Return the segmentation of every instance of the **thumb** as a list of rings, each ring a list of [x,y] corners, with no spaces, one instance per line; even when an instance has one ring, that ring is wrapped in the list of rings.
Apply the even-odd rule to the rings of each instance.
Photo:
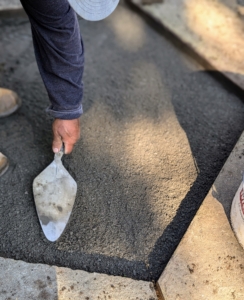
[[[59,152],[62,146],[62,140],[60,135],[56,132],[53,133],[53,138],[52,149],[54,153],[55,153]]]

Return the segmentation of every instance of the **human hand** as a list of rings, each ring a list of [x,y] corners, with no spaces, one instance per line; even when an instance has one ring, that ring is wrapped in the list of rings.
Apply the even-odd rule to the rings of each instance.
[[[67,154],[71,153],[75,144],[78,140],[80,137],[80,120],[79,118],[77,119],[69,120],[55,119],[52,126],[53,134],[53,139],[52,148],[54,153],[58,153],[62,146],[63,142],[65,146],[65,154]]]

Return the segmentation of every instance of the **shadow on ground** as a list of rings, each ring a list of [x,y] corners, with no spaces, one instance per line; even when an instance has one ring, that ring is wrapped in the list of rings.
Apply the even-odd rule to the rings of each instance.
[[[44,109],[48,104],[47,96],[38,72],[33,53],[29,24],[25,17],[3,18],[0,22],[0,85],[16,90],[23,99],[23,106],[18,113],[6,119],[0,120],[0,150],[11,159],[11,169],[0,181],[0,211],[1,255],[30,262],[37,262],[146,280],[156,280],[161,273],[243,130],[244,105],[232,89],[223,88],[227,83],[218,81],[205,72],[199,71],[201,68],[168,41],[143,22],[141,18],[121,4],[115,13],[104,22],[90,23],[80,20],[81,29],[86,48],[84,112],[81,123],[82,137],[72,154],[64,159],[64,164],[78,183],[78,194],[70,223],[65,233],[57,243],[50,243],[45,240],[38,223],[32,193],[32,179],[52,161],[51,144],[51,120],[46,117]]]

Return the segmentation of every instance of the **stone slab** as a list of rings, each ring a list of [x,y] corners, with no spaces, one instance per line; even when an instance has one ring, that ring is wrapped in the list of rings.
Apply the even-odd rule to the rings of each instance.
[[[244,251],[238,243],[231,228],[229,219],[231,203],[236,191],[240,185],[244,168],[244,134],[243,132],[239,140],[212,187],[192,222],[182,240],[165,269],[158,282],[162,292],[166,300],[183,300],[187,299],[196,300],[233,300],[244,300]]]
[[[4,10],[2,11],[11,10],[22,9],[22,4],[21,6],[20,0],[0,0],[0,11]]]
[[[169,0],[164,0],[163,3],[158,3],[147,5],[143,5],[143,0],[128,0],[165,27],[203,58],[210,70],[217,70],[221,72],[228,78],[240,87],[244,89],[244,64],[243,60],[244,54],[244,43],[243,34],[244,24],[243,20],[244,6],[237,3],[236,0],[177,0],[173,1]]]
[[[0,299],[8,299],[19,300],[23,299],[28,300],[39,299],[58,300],[104,300],[155,300],[157,299],[153,284],[149,282],[142,281],[138,281],[126,278],[94,273],[90,273],[78,270],[74,270],[41,264],[32,264],[21,261],[17,261],[10,259],[0,258]]]

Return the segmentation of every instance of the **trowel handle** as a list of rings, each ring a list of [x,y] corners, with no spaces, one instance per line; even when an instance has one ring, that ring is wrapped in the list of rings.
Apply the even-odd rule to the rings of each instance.
[[[65,149],[64,143],[62,143],[62,146],[59,152],[54,155],[54,159],[57,163],[57,161],[61,161],[61,159],[64,153]]]
[[[62,146],[59,152],[63,153],[62,154],[62,156],[65,152],[65,146],[63,142],[62,141]]]

